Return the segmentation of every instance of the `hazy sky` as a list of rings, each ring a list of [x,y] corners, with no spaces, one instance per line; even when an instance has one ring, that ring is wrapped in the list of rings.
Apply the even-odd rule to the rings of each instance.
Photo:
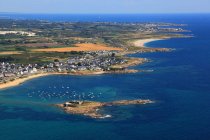
[[[30,13],[210,13],[210,0],[1,0],[0,5],[0,12],[9,12]]]

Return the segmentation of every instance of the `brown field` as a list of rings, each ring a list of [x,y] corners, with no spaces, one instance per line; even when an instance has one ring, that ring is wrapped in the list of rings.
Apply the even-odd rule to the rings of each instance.
[[[79,51],[110,51],[114,50],[116,51],[120,51],[124,50],[120,48],[109,47],[105,45],[99,44],[83,43],[85,44],[75,44],[76,47],[71,47],[67,48],[69,47],[61,48],[53,48],[39,49],[35,49],[32,51],[39,52],[64,52]]]
[[[5,52],[0,52],[0,55],[9,55],[22,54],[22,52],[16,51],[3,51]]]

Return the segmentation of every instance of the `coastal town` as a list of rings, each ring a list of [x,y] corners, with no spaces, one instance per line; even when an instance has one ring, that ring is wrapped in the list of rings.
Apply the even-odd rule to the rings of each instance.
[[[125,71],[127,67],[118,67],[115,65],[119,65],[127,64],[130,60],[131,59],[127,59],[117,56],[116,57],[116,52],[112,51],[100,51],[98,52],[90,52],[85,54],[85,55],[73,57],[69,57],[68,59],[63,61],[59,61],[58,59],[54,60],[54,62],[47,64],[43,65],[33,64],[29,64],[27,65],[10,63],[2,62],[0,64],[0,83],[6,83],[10,81],[12,81],[18,78],[28,77],[29,76],[34,74],[47,73],[71,73],[73,74],[77,72],[87,72],[85,71],[94,72],[100,72],[98,71],[104,72]],[[145,58],[141,60],[141,64],[142,63],[149,61]]]
[[[24,21],[26,20],[20,20],[0,19],[0,84],[0,88],[3,88],[11,86],[9,83],[21,80],[15,84],[11,84],[14,86],[23,82],[31,77],[38,77],[43,75],[56,74],[86,75],[93,74],[118,73],[132,73],[137,72],[139,70],[129,69],[129,67],[151,61],[146,58],[136,58],[128,57],[127,54],[153,52],[168,52],[174,50],[170,48],[149,48],[144,46],[145,43],[163,39],[185,37],[181,32],[188,32],[180,27],[187,26],[182,24],[162,23],[136,23],[96,22],[92,23],[54,22],[34,20]]]
[[[0,0],[0,140],[210,140],[210,0]]]
[[[99,52],[91,52],[86,54],[82,56],[72,57],[69,58],[65,61],[54,60],[54,62],[45,65],[31,64],[26,65],[3,62],[0,63],[0,83],[3,83],[14,80],[17,78],[20,78],[26,76],[32,75],[32,74],[52,72],[67,72],[86,71],[84,70],[93,71],[103,71],[118,70],[111,67],[111,66],[119,64],[123,64],[127,62],[127,61],[121,58],[116,57],[114,52],[101,51]]]

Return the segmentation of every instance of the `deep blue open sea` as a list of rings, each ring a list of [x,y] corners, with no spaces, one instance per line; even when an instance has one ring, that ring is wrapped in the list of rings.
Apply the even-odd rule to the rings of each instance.
[[[1,14],[0,17],[14,18],[19,19],[38,19],[54,21],[105,21],[128,22],[167,22],[183,24],[188,24],[184,28],[193,31],[185,34],[193,34],[194,38],[188,38],[172,39],[145,44],[149,47],[160,47],[175,48],[175,51],[167,53],[157,53],[135,54],[134,57],[145,57],[151,59],[152,62],[140,66],[136,66],[137,69],[154,70],[154,72],[148,73],[125,74],[92,76],[49,76],[31,80],[18,86],[0,91],[0,140],[84,140],[164,140],[210,140],[210,14],[160,15],[21,15]],[[81,97],[88,100],[101,101],[105,101],[125,99],[135,99],[139,98],[156,100],[155,104],[137,106],[137,105],[118,107],[109,107],[104,109],[105,113],[113,115],[113,118],[99,120],[77,115],[69,115],[52,106],[53,103],[63,102],[72,99],[77,99]]]

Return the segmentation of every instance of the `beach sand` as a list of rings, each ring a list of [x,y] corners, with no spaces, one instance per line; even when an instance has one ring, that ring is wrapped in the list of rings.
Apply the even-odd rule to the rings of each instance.
[[[0,90],[3,89],[9,88],[12,87],[17,86],[29,80],[30,80],[41,77],[52,75],[76,75],[80,76],[97,75],[105,74],[116,73],[120,73],[118,74],[125,73],[134,73],[138,72],[138,70],[130,69],[122,71],[107,71],[107,72],[99,70],[100,71],[80,71],[68,73],[66,72],[61,72],[45,73],[41,73],[32,75],[22,78],[18,78],[12,81],[9,81],[5,83],[1,83],[0,86]]]
[[[37,74],[22,78],[14,79],[16,80],[12,81],[0,84],[0,89],[3,89],[16,86],[26,81],[36,78],[49,75],[50,74],[44,73],[39,73],[41,74]]]
[[[139,47],[146,47],[145,44],[150,42],[162,40],[166,40],[164,39],[140,39],[133,42],[133,44],[134,46]]]
[[[97,75],[104,74],[107,72],[101,71],[79,71],[77,72],[67,73],[65,72],[61,73],[63,72],[58,73],[60,72],[46,73],[40,73],[32,75],[22,78],[18,78],[12,81],[9,81],[5,83],[1,83],[0,85],[0,89],[4,89],[12,87],[17,86],[27,81],[32,79],[46,76],[53,75]]]

